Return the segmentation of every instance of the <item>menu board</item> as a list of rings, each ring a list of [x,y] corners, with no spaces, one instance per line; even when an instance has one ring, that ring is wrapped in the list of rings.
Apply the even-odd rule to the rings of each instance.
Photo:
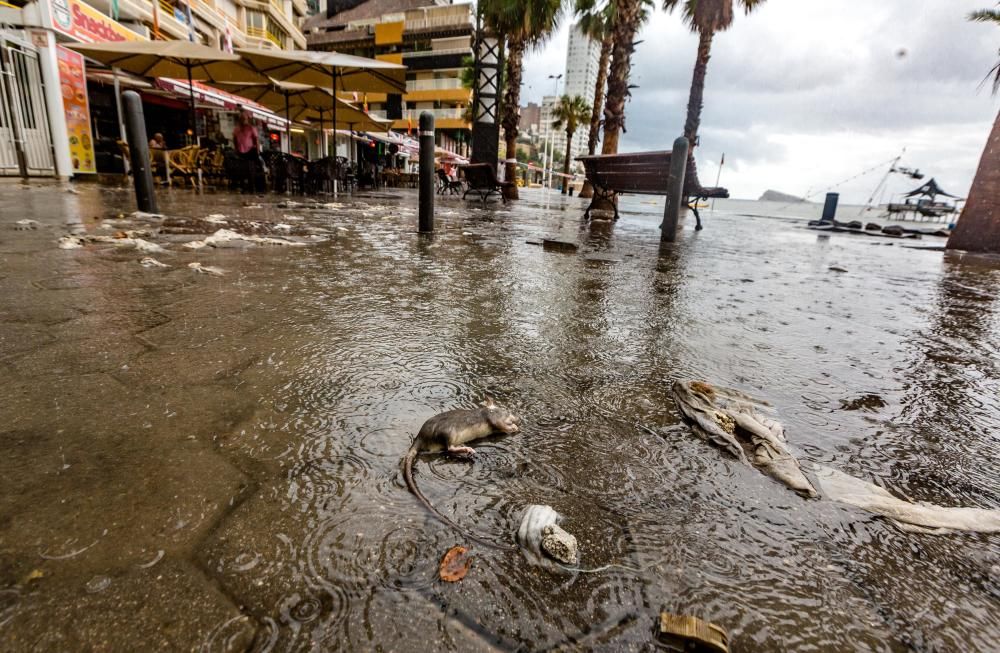
[[[96,173],[96,166],[88,101],[84,59],[82,55],[61,46],[56,46],[58,62],[61,95],[63,100],[73,172],[77,174]]]

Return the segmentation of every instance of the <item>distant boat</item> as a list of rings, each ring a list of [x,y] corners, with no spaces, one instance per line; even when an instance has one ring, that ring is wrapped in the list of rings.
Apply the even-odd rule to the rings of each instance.
[[[905,201],[901,203],[889,203],[886,208],[890,218],[897,216],[901,219],[908,219],[908,216],[915,220],[924,219],[938,221],[946,220],[958,211],[958,203],[963,199],[946,192],[941,189],[933,178],[920,187],[904,195]],[[954,202],[936,200],[938,196],[955,199]],[[916,197],[916,201],[911,200]]]

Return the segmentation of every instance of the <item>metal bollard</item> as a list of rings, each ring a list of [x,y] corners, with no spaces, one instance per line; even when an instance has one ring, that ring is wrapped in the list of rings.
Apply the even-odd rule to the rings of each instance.
[[[674,142],[671,154],[670,170],[667,189],[667,199],[663,221],[661,225],[661,242],[673,242],[676,238],[677,228],[681,211],[685,204],[683,193],[689,147],[689,141],[683,136],[677,138]]]
[[[132,170],[138,210],[149,213],[157,213],[157,206],[153,186],[153,181],[150,157],[141,100],[139,94],[133,91],[126,91],[121,95],[124,102],[124,115],[127,138],[129,145]]]
[[[831,192],[826,194],[824,207],[822,215],[821,222],[834,222],[839,198],[839,193],[833,193]]]
[[[419,117],[419,233],[433,233],[435,182],[434,158],[435,150],[434,116],[428,112],[422,112]]]

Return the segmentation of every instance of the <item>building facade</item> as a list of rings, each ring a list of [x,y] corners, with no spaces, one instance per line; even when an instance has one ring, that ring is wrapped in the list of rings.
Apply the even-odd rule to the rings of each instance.
[[[352,95],[343,98],[366,104],[373,115],[392,118],[396,131],[416,132],[420,112],[429,111],[435,116],[437,145],[466,156],[471,148],[471,90],[463,85],[462,72],[471,62],[473,54],[474,16],[471,3],[454,4],[431,0],[329,0],[327,10],[307,19],[302,25],[309,49],[330,50],[407,65],[407,92],[402,98],[370,93],[356,98]]]
[[[245,48],[300,49],[307,43],[299,25],[309,10],[304,0],[31,0],[0,4],[0,91],[0,175],[26,174],[67,177],[100,172],[101,154],[111,155],[121,134],[110,71],[90,68],[82,56],[64,47],[66,43],[158,39],[191,39],[219,49]],[[178,90],[174,81],[125,79],[122,91],[132,87],[142,93],[148,128],[166,133],[169,139],[182,139],[189,123],[185,117],[187,86]],[[198,132],[194,137],[212,138],[228,132],[231,116],[212,108],[233,111],[241,99],[199,83],[196,94],[198,99]],[[282,124],[271,112],[259,111],[262,128]]]

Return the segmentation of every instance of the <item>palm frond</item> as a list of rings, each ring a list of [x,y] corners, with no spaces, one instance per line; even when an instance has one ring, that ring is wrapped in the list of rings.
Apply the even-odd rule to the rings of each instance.
[[[1000,24],[1000,9],[989,10],[989,8],[972,12],[967,16],[968,20],[976,22],[994,22]]]

